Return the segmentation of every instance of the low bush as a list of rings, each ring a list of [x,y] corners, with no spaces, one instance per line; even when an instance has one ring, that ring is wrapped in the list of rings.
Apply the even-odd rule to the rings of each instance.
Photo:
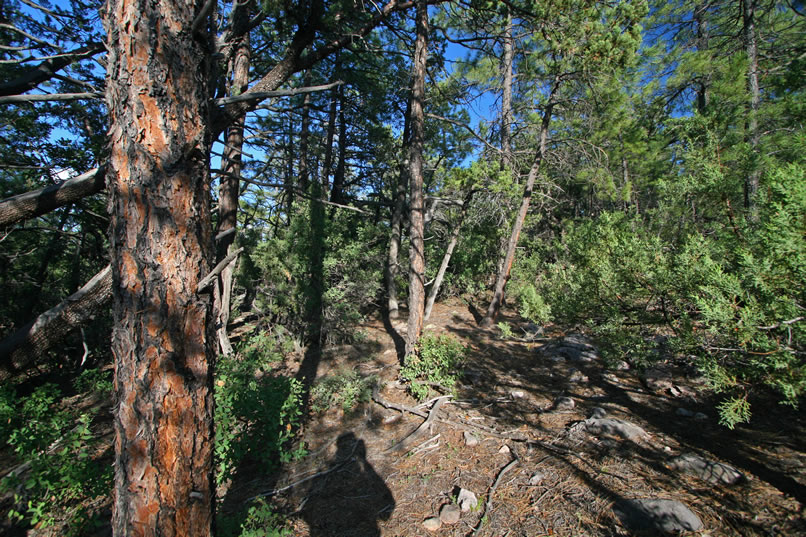
[[[404,365],[400,372],[401,378],[410,383],[410,391],[420,401],[427,399],[430,386],[437,385],[449,391],[453,390],[460,373],[459,369],[466,357],[466,349],[457,338],[446,335],[425,335],[420,341],[417,351],[406,358]]]

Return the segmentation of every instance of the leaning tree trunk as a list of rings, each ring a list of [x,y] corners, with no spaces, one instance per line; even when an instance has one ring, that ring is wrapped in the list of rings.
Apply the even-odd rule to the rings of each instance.
[[[219,221],[218,234],[221,238],[217,245],[217,260],[220,261],[232,252],[236,235],[239,201],[240,179],[242,168],[242,153],[244,138],[245,112],[228,127],[226,137],[227,142],[222,160],[222,172],[219,182]],[[233,9],[232,20],[233,33],[239,36],[235,44],[230,67],[231,81],[228,94],[239,95],[247,90],[249,80],[250,46],[248,28],[251,2],[238,2]],[[230,315],[235,263],[230,263],[224,269],[219,277],[216,310],[218,325],[217,333],[219,345],[223,354],[228,355],[233,352],[227,330]]]
[[[410,263],[408,307],[409,311],[405,356],[414,353],[422,331],[425,296],[424,284],[425,272],[424,241],[423,149],[424,145],[424,109],[428,27],[427,0],[416,0],[416,39],[414,59],[410,117],[411,121],[410,170],[409,174],[410,188]]]
[[[107,103],[110,117],[109,203],[115,325],[111,344],[115,360],[115,474],[112,529],[114,536],[211,536],[214,498],[212,361],[215,342],[210,294],[197,292],[198,283],[209,271],[212,254],[208,155],[210,143],[208,85],[209,16],[204,11],[212,3],[201,0],[183,1],[109,0],[105,20],[108,39]]]
[[[43,313],[0,343],[0,381],[11,373],[23,370],[40,358],[51,348],[62,342],[64,337],[96,316],[107,310],[111,298],[112,276],[108,265],[81,288],[58,305]]]
[[[540,134],[539,150],[530,170],[522,198],[521,206],[512,229],[505,256],[497,277],[492,300],[485,315],[480,322],[481,327],[489,327],[495,322],[503,301],[505,286],[509,279],[518,241],[529,207],[535,181],[546,151],[548,131],[553,107],[553,91],[542,119]]]
[[[429,319],[434,303],[439,292],[448,266],[454,250],[458,242],[459,234],[467,213],[474,191],[470,190],[464,199],[459,219],[452,231],[450,239],[434,281],[429,292],[425,308],[424,318],[425,322]]]

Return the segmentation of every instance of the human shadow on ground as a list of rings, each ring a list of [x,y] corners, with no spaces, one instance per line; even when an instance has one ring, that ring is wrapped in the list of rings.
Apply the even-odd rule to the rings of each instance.
[[[352,432],[346,432],[337,439],[337,451],[333,458],[321,472],[321,476],[313,481],[305,495],[306,499],[300,515],[308,524],[311,537],[359,536],[364,537],[380,536],[379,521],[389,519],[396,505],[395,499],[383,480],[368,461],[365,443]]]

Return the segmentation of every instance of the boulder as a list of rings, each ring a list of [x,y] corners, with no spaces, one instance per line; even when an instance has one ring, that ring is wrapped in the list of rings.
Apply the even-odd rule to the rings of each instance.
[[[632,531],[645,532],[658,532],[668,535],[675,535],[683,532],[700,531],[703,526],[701,520],[683,503],[675,500],[663,499],[629,499],[617,503],[613,508],[614,512],[623,525]]]
[[[648,438],[648,433],[640,427],[636,425],[626,421],[613,418],[592,418],[585,421],[585,429],[588,433],[600,436],[618,437],[632,441],[637,442]]]
[[[572,398],[564,396],[560,396],[555,399],[553,405],[553,409],[558,411],[562,411],[571,410],[575,408],[575,402]]]
[[[457,502],[462,512],[467,512],[475,508],[478,504],[478,498],[473,492],[463,488],[461,488],[457,497]]]
[[[695,476],[705,481],[713,484],[730,486],[741,482],[744,477],[742,473],[730,465],[708,460],[695,454],[690,453],[674,458],[670,463],[670,467],[676,470],[685,472]]]

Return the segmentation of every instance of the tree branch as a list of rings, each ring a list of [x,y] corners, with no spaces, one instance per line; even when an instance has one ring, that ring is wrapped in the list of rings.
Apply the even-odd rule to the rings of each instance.
[[[73,101],[74,100],[86,100],[103,99],[102,93],[89,92],[84,93],[47,94],[13,95],[0,97],[0,104],[7,104],[33,102]]]
[[[22,94],[35,88],[37,85],[50,79],[60,70],[74,62],[87,58],[105,50],[104,45],[99,43],[93,43],[68,53],[51,58],[46,60],[15,79],[11,81],[0,84],[0,96],[16,95]]]

